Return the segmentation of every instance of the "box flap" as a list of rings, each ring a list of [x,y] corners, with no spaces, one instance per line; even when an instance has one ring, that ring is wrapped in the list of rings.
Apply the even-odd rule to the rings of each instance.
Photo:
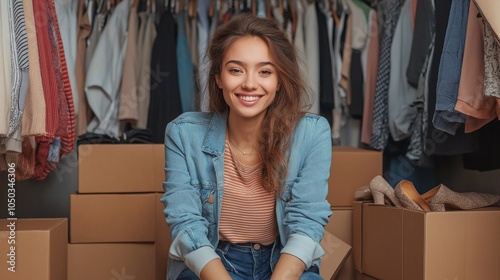
[[[351,246],[341,240],[334,235],[327,231],[326,230],[324,236],[320,244],[323,248],[325,250],[325,254],[321,262],[321,266],[320,273],[323,279],[334,279],[339,272],[341,268],[350,254],[351,250]]]

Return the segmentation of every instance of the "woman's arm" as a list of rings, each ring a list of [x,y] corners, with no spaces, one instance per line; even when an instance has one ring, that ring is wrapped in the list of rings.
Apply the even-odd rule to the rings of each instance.
[[[192,178],[187,155],[193,147],[185,134],[182,122],[172,122],[167,125],[165,141],[166,162],[165,166],[166,178],[164,185],[165,193],[161,200],[165,205],[164,213],[171,232],[172,242],[169,251],[169,255],[172,259],[183,261],[187,267],[198,275],[207,263],[218,257],[208,237],[208,228],[209,224],[206,218],[202,214],[202,202],[200,198],[200,187],[191,184],[198,178]]]
[[[201,271],[200,276],[201,280],[230,280],[232,279],[228,273],[227,272],[220,259],[217,258],[212,260],[205,265]]]
[[[276,266],[272,275],[271,280],[292,280],[299,279],[305,269],[305,264],[298,258],[290,254],[283,253],[281,254]]]
[[[291,160],[295,159],[295,163],[289,165],[289,193],[284,195],[288,198],[279,200],[278,203],[282,203],[284,217],[280,217],[283,224],[284,230],[287,234],[281,255],[290,254],[303,262],[302,273],[313,265],[318,265],[324,252],[319,243],[324,235],[324,228],[331,214],[330,205],[326,199],[328,188],[328,179],[330,174],[331,156],[331,136],[329,122],[323,117],[306,117],[298,126],[290,155]],[[282,265],[280,256],[278,263]],[[293,265],[293,263],[286,262],[287,265]]]

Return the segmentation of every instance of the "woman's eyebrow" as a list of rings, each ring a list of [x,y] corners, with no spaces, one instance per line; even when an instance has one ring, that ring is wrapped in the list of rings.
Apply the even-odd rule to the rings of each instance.
[[[232,63],[239,65],[244,66],[247,64],[243,62],[238,60],[230,60],[225,63],[225,65]],[[258,64],[256,65],[260,67],[269,65],[274,67],[274,64],[272,62],[268,61],[266,61],[262,62],[256,63]]]

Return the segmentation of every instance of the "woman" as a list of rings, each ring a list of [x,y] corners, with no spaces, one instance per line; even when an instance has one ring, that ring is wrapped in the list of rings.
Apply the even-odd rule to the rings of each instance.
[[[330,206],[326,200],[331,159],[331,144],[330,127],[325,118],[305,113],[303,103],[305,90],[293,46],[274,21],[241,13],[217,30],[211,40],[208,51],[210,63],[208,91],[211,113],[192,112],[183,114],[167,125],[165,142],[166,148],[166,179],[164,183],[165,193],[161,201],[166,205],[164,213],[171,232],[173,241],[169,250],[168,279],[322,279],[318,274],[320,259],[324,252],[319,244],[330,214]]]

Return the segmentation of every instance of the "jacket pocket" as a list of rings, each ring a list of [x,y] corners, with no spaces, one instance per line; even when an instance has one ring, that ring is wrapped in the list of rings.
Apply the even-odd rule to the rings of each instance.
[[[215,208],[217,198],[216,195],[216,187],[213,185],[207,184],[203,184],[200,188],[200,198],[202,206],[202,216],[206,218],[210,225],[216,223],[216,219],[215,214],[216,213]]]

